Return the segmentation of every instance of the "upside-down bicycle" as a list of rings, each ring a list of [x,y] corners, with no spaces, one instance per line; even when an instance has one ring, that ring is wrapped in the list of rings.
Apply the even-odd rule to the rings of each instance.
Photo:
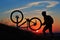
[[[22,22],[24,17],[24,16],[22,12],[18,10],[15,10],[11,13],[10,18],[13,23],[16,23],[16,26],[19,27],[20,27],[27,22],[27,26],[28,24],[27,29],[29,26],[30,29],[36,31],[34,30],[39,30],[42,25],[42,23],[40,19],[36,17],[30,18],[32,19],[26,18],[25,17],[26,21],[25,21],[21,24],[18,26],[18,24]],[[19,14],[18,15],[18,13],[19,13]],[[15,15],[14,16],[14,14],[15,14]]]

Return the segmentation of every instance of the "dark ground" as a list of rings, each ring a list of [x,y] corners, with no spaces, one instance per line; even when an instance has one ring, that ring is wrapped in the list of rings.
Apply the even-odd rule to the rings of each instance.
[[[39,36],[32,33],[32,32],[21,30],[17,28],[3,24],[0,23],[0,39],[8,39],[9,40],[9,39],[22,40],[60,40],[60,33],[56,33],[52,36],[48,34],[46,36],[40,35]]]

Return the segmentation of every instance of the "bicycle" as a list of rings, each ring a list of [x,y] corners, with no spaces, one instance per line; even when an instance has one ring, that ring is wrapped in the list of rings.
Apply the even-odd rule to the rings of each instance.
[[[22,12],[18,10],[15,10],[11,13],[10,18],[13,23],[16,23],[16,26],[20,28],[20,26],[21,26],[27,22],[27,26],[28,24],[27,29],[29,26],[30,29],[35,31],[40,29],[42,25],[42,23],[40,19],[36,17],[34,17],[30,19],[28,18],[29,19],[25,18],[26,20],[26,21],[22,23],[22,24],[18,26],[18,24],[22,22],[24,17],[23,13]],[[20,13],[21,19],[20,17],[20,21],[19,19],[18,21],[19,17],[18,15],[15,16],[16,20],[15,22],[12,17],[14,16],[12,15],[16,12]],[[38,24],[37,21],[40,23],[39,26],[36,26],[38,27],[34,29],[34,25],[35,26]]]

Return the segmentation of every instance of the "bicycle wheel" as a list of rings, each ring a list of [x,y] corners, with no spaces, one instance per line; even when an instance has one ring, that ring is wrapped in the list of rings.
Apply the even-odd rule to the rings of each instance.
[[[29,27],[30,29],[35,31],[40,29],[40,28],[42,25],[42,23],[40,19],[36,17],[34,17],[30,19]]]
[[[19,23],[23,20],[23,16],[24,17],[22,12],[18,10],[16,10],[11,13],[10,18],[13,23],[17,23],[16,20],[17,14],[19,18],[18,24]],[[19,13],[19,14],[18,15],[18,13]]]

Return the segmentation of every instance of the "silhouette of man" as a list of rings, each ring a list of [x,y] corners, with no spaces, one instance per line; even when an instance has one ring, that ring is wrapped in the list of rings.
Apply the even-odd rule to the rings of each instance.
[[[43,34],[46,35],[46,32],[45,32],[48,28],[49,30],[49,32],[52,36],[53,32],[52,34],[52,29],[53,19],[50,15],[46,15],[46,11],[44,11],[43,10],[42,15],[44,18],[44,23],[41,25],[45,25],[44,29],[43,27]]]

